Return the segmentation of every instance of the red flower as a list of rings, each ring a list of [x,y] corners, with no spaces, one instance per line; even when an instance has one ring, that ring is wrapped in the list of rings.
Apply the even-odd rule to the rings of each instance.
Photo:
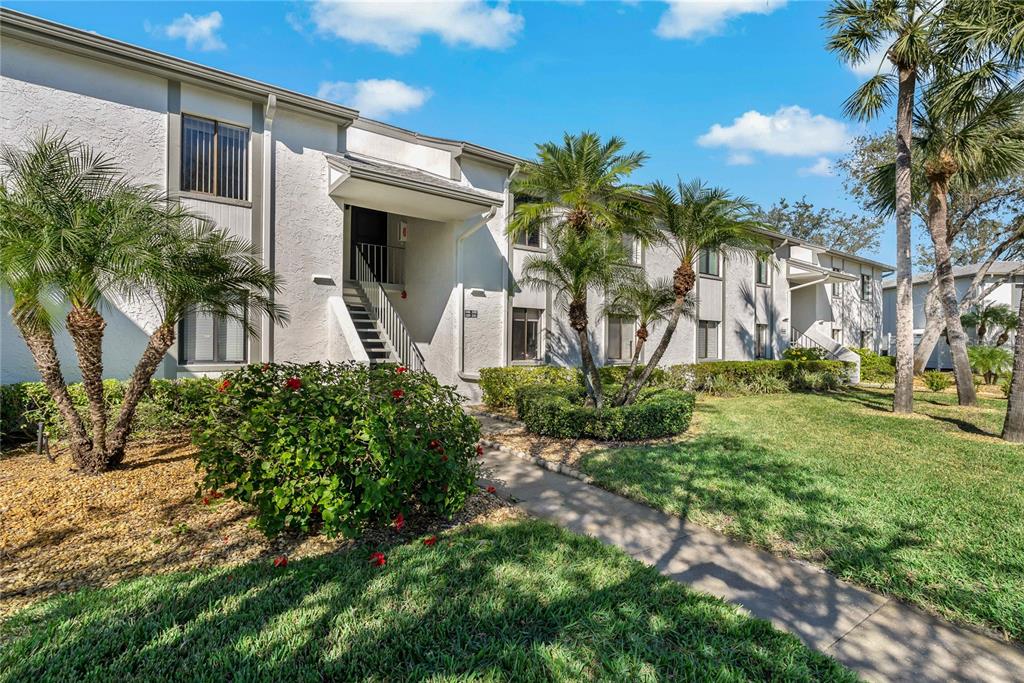
[[[437,536],[432,536],[423,540],[423,545],[428,546],[434,546],[437,541]]]
[[[369,561],[372,565],[377,567],[381,567],[385,566],[386,562],[386,558],[384,554],[380,552],[374,552],[369,556]]]
[[[290,377],[286,382],[286,387],[291,390],[297,390],[301,388],[302,382],[300,378],[296,377]]]
[[[443,450],[441,446],[441,442],[436,439],[430,441],[429,446],[431,449],[441,451],[439,450]]]
[[[496,493],[496,489],[493,485],[486,487],[486,492],[490,494],[494,494]]]
[[[399,400],[403,398],[405,394],[404,390],[400,389],[396,389],[392,391],[392,396],[395,400]]]
[[[448,461],[448,456],[444,454],[442,454],[441,458],[441,462],[443,463]]]
[[[209,505],[210,501],[210,498],[207,496],[202,498],[202,504],[205,505]]]
[[[231,385],[231,382],[226,379],[220,383],[218,387],[218,391],[222,393],[226,391]]]
[[[407,299],[407,294],[406,290],[402,290],[401,294],[401,298],[403,299]]]
[[[393,525],[396,531],[400,532],[405,524],[405,520],[403,515],[400,512],[393,521]]]
[[[274,568],[283,568],[287,566],[287,556],[281,555],[274,558],[273,563]]]
[[[270,368],[270,364],[268,363],[264,363],[260,366],[263,373],[267,372]]]
[[[482,457],[484,453],[484,449],[482,445],[477,445],[476,448],[476,453],[478,457]]]
[[[396,369],[396,373],[400,374],[404,373],[408,371],[408,368],[404,366],[398,366]]]
[[[223,497],[225,495],[221,492],[217,491],[210,492],[210,496],[215,499],[219,499]]]

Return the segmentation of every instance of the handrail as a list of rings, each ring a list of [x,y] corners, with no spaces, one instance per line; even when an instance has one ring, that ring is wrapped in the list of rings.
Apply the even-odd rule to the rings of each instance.
[[[838,351],[828,349],[824,345],[809,337],[805,333],[791,327],[790,342],[790,347],[797,348],[816,348],[822,351],[828,358],[835,359],[838,357]],[[841,344],[839,349],[843,348]]]
[[[389,344],[400,362],[411,370],[425,370],[425,361],[401,318],[367,260],[365,252],[360,248],[357,250],[355,278],[369,304],[368,313],[373,320],[377,321],[379,330]],[[356,245],[360,247],[367,245]]]
[[[371,243],[354,243],[357,250],[366,260],[372,273],[378,281],[384,284],[405,284],[405,248]]]

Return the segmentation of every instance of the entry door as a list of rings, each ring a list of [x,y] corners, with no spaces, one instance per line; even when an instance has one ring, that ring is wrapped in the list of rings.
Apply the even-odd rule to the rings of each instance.
[[[379,281],[384,281],[384,275],[388,272],[387,227],[387,221],[388,213],[360,207],[352,207],[351,214],[350,272],[354,278],[356,270],[356,254],[362,252],[375,276]]]

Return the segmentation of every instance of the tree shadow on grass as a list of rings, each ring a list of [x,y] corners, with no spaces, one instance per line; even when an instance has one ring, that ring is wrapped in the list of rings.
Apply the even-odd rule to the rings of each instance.
[[[87,678],[151,680],[416,680],[433,677],[509,680],[651,679],[699,680],[735,678],[805,680],[853,678],[829,659],[805,649],[797,640],[710,597],[692,592],[611,548],[540,522],[526,521],[494,526],[479,526],[446,535],[432,549],[415,542],[387,549],[388,563],[383,569],[367,564],[368,548],[298,561],[278,570],[265,562],[214,571],[143,578],[110,589],[87,591],[42,603],[0,625],[0,680],[78,680]]]

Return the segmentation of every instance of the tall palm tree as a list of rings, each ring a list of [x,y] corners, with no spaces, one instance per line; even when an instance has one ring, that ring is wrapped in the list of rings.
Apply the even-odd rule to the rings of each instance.
[[[1024,97],[1017,89],[1004,89],[993,94],[979,93],[964,101],[958,107],[940,106],[933,98],[937,91],[933,87],[928,89],[916,114],[914,143],[920,161],[914,165],[919,184],[928,197],[927,224],[933,247],[938,292],[946,325],[946,336],[952,353],[960,405],[976,405],[976,395],[967,350],[967,340],[960,314],[960,300],[955,285],[950,245],[948,211],[950,195],[961,195],[985,183],[1010,177],[1024,170]],[[880,168],[870,182],[877,195],[876,207],[891,211],[895,205],[893,190],[893,164]]]
[[[963,326],[969,328],[975,328],[978,343],[985,344],[989,330],[994,328],[1001,330],[994,342],[995,346],[1000,347],[1008,341],[1010,331],[1016,328],[1019,322],[1016,315],[1009,305],[989,302],[983,302],[961,317]]]
[[[1005,440],[1016,443],[1024,442],[1024,296],[1022,296],[1018,308],[1011,383],[1006,415],[1001,436]]]
[[[659,181],[648,187],[656,224],[662,235],[661,239],[679,261],[672,278],[674,302],[659,343],[644,369],[628,389],[625,398],[626,404],[634,401],[663,356],[685,311],[696,282],[695,265],[703,250],[728,254],[728,250],[744,250],[761,251],[767,249],[767,242],[757,230],[764,226],[754,218],[757,207],[743,197],[738,197],[721,188],[709,187],[698,179],[685,183],[680,180],[675,188]]]
[[[935,99],[941,107],[953,105],[966,95],[997,85],[1006,85],[1007,67],[1024,59],[1024,20],[1019,3],[997,0],[982,2],[975,0],[837,0],[824,17],[825,26],[833,32],[826,46],[849,64],[859,65],[876,56],[879,60],[878,71],[853,93],[845,104],[846,115],[866,121],[882,114],[895,99],[895,131],[897,148],[895,164],[896,262],[896,385],[894,395],[894,412],[908,413],[913,411],[913,318],[911,248],[912,192],[912,142],[914,107],[919,82],[934,78],[943,84]]]
[[[615,290],[633,275],[627,252],[621,240],[616,236],[597,230],[585,232],[567,228],[548,232],[549,253],[543,256],[535,256],[525,262],[521,277],[522,285],[554,291],[556,300],[564,305],[568,313],[570,327],[576,333],[580,349],[585,387],[589,398],[597,408],[603,407],[604,397],[600,379],[591,349],[587,303],[588,292],[592,289]]]
[[[605,307],[605,314],[631,318],[636,321],[636,342],[628,371],[619,392],[613,400],[614,405],[620,405],[624,402],[629,388],[634,378],[643,349],[649,337],[649,329],[652,325],[666,321],[676,303],[671,279],[661,278],[649,282],[642,274],[637,274],[611,292],[610,298]],[[692,305],[687,310],[687,314],[692,314]]]

